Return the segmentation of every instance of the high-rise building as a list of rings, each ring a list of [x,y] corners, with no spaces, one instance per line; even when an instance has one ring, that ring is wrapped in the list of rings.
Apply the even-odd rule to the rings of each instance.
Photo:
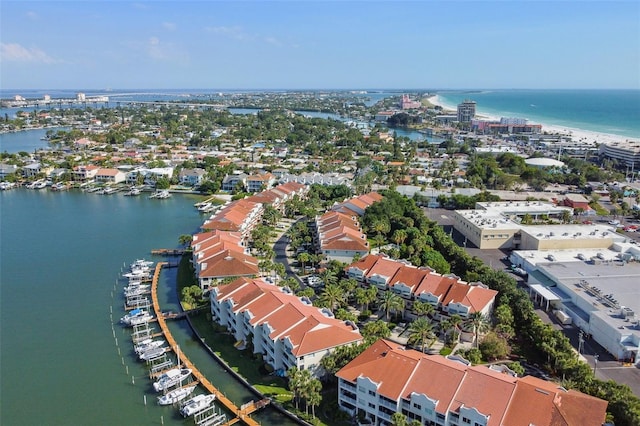
[[[458,122],[463,123],[470,123],[475,116],[476,112],[476,102],[469,100],[465,100],[457,106],[457,110]]]

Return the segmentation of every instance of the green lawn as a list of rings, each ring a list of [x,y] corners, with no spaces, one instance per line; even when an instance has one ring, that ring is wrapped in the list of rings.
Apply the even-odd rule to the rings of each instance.
[[[260,392],[266,396],[272,398],[282,404],[288,403],[291,399],[291,394],[287,387],[287,383],[286,379],[272,375],[264,368],[264,363],[250,354],[248,350],[239,350],[234,347],[235,342],[232,336],[227,333],[215,331],[212,323],[208,319],[209,315],[200,314],[196,316],[192,317],[192,323],[202,337],[208,342],[215,342],[215,344],[209,344],[212,348],[231,368],[242,376]]]

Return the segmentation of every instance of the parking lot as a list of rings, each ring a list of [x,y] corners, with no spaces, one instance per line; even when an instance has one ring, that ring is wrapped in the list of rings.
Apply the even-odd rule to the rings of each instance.
[[[585,338],[583,345],[582,355],[587,363],[595,370],[596,377],[602,380],[610,380],[629,385],[634,393],[640,397],[640,369],[634,366],[626,366],[618,361],[595,341]],[[509,254],[510,250],[490,249],[480,249],[467,242],[466,252],[472,256],[476,256],[492,268],[496,270],[502,270],[512,276],[516,281],[519,287],[524,289],[528,288],[524,278],[513,273],[510,268],[510,262],[504,258]],[[465,239],[461,234],[453,229],[452,211],[443,209],[430,209],[424,208],[425,214],[431,219],[439,223],[447,233],[450,233],[455,242],[462,247]],[[562,325],[556,318],[537,306],[536,312],[543,322],[550,324],[569,338],[574,348],[579,350],[579,329],[572,325]],[[623,232],[626,237],[640,243],[640,232]],[[606,223],[615,219],[610,216],[592,217],[593,222]],[[529,373],[540,377],[542,374],[536,366],[527,366]],[[630,223],[627,219],[624,223]]]

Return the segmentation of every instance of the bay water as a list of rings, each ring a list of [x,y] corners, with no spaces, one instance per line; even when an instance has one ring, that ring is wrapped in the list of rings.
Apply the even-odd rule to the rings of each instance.
[[[90,194],[75,190],[60,192],[14,189],[0,193],[0,425],[19,425],[192,424],[191,420],[183,420],[174,407],[158,407],[146,368],[133,357],[130,331],[117,324],[123,313],[122,282],[116,282],[123,267],[138,258],[164,260],[150,255],[151,248],[177,248],[179,235],[195,233],[204,219],[192,205],[200,197],[179,195],[163,200],[154,200],[144,196],[127,198],[121,194],[107,196]],[[219,389],[239,405],[252,399],[250,394],[222,371],[194,339],[185,321],[171,323],[172,332],[187,355]],[[158,297],[163,309],[176,311],[178,307],[174,284],[177,268],[163,270]],[[288,423],[271,410],[257,416],[263,425]],[[146,394],[148,406],[142,403]]]

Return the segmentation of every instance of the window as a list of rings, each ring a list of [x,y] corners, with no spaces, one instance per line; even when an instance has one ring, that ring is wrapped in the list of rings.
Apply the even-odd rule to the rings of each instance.
[[[422,409],[420,404],[414,402],[413,405],[413,407],[419,410],[421,410]]]
[[[468,424],[472,423],[470,422],[472,421],[468,418],[464,417],[462,419],[463,423]]]
[[[375,409],[376,407],[377,406],[373,403],[369,402],[368,405],[369,408],[371,408]]]
[[[369,389],[368,394],[372,396],[376,396],[376,392],[371,390],[370,391]]]

